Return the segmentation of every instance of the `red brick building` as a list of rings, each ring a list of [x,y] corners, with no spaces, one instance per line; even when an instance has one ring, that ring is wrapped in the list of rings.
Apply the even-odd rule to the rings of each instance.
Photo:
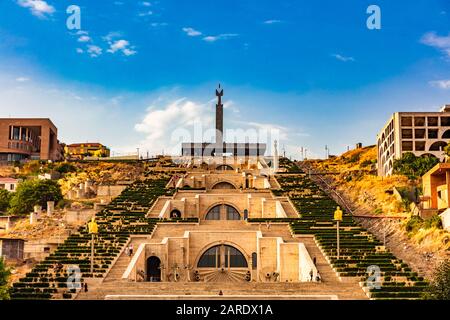
[[[54,161],[63,160],[64,152],[62,147],[57,138],[57,129],[50,119],[40,118],[0,118],[0,161],[18,161],[28,159],[50,160]]]

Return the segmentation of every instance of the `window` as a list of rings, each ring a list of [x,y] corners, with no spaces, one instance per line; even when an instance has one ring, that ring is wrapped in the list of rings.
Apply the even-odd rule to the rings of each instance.
[[[415,144],[415,151],[425,151],[425,141],[416,141]]]
[[[415,139],[425,139],[425,129],[415,129]]]
[[[203,254],[198,263],[198,267],[211,267],[209,268],[219,267],[221,263],[220,262],[220,251],[219,253],[220,246],[216,246],[209,249]]]
[[[412,133],[413,135],[412,131],[413,133],[412,129],[402,129],[402,138],[405,139],[411,139],[413,138]]]
[[[224,219],[229,220],[240,220],[241,216],[239,212],[233,207],[229,205],[223,204],[220,205],[217,205],[210,209],[206,215],[204,220],[220,220]]]
[[[415,117],[414,120],[414,126],[425,126],[425,117]]]
[[[218,206],[213,207],[207,214],[205,218],[205,220],[220,220],[221,205],[216,205]]]
[[[238,267],[244,268],[248,267],[247,262],[243,254],[237,249],[231,246],[224,245],[225,253],[225,267]]]
[[[413,151],[413,145],[412,141],[403,141],[402,144],[402,151]]]
[[[237,210],[233,207],[229,206],[226,206],[227,216],[227,220],[240,220],[240,215]]]
[[[19,140],[20,136],[20,128],[18,127],[13,127],[13,140]]]
[[[257,269],[257,254],[258,253],[254,252],[252,254],[252,269]]]
[[[438,137],[438,129],[428,129],[428,139],[437,139]]]
[[[429,151],[442,151],[445,146],[447,146],[447,143],[445,142],[439,141],[434,143],[430,146]]]
[[[401,126],[410,126],[408,127],[412,126],[412,117],[401,117]]]
[[[441,126],[450,126],[450,117],[441,117]]]
[[[228,245],[217,245],[206,250],[199,260],[197,267],[200,268],[219,268],[223,267],[228,268],[247,268],[248,266],[247,261],[244,255],[236,248],[232,246]]]
[[[430,126],[437,127],[438,125],[438,117],[428,117],[427,120],[427,125]]]

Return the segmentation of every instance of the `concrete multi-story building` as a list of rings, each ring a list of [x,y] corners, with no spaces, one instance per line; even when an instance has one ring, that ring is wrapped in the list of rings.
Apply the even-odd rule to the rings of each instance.
[[[78,143],[70,144],[65,146],[65,153],[69,159],[82,159],[87,156],[106,157],[110,157],[110,149],[100,143],[92,143],[86,142],[88,143]]]
[[[0,161],[18,161],[27,159],[46,160],[50,160],[55,161],[63,159],[63,150],[57,138],[57,129],[50,119],[40,118],[0,118]]]
[[[393,170],[393,164],[395,159],[400,159],[404,153],[410,152],[418,156],[434,156],[442,161],[444,158],[443,148],[450,142],[450,105],[446,105],[438,112],[397,112],[393,114],[382,129],[377,136],[378,160],[378,176],[384,176],[391,175]]]

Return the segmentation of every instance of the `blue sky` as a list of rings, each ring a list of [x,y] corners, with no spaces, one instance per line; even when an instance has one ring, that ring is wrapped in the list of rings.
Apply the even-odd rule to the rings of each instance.
[[[237,0],[225,1],[190,1],[160,0],[156,1],[18,0],[0,0],[0,117],[37,116],[51,118],[59,128],[60,139],[67,143],[99,140],[108,145],[117,153],[133,152],[137,147],[152,154],[178,152],[176,137],[180,128],[192,132],[200,122],[204,130],[213,126],[214,88],[220,81],[225,89],[225,128],[245,130],[278,130],[277,138],[287,154],[298,158],[301,145],[309,149],[311,157],[324,157],[326,143],[336,155],[357,143],[374,144],[377,133],[392,112],[436,110],[442,105],[450,102],[450,2],[443,0],[396,0],[296,1],[292,0],[264,1]],[[81,9],[81,30],[68,30],[66,26],[66,7],[77,4]],[[367,7],[376,3],[381,9],[381,30],[370,30],[366,27]],[[205,137],[192,137],[199,141]]]

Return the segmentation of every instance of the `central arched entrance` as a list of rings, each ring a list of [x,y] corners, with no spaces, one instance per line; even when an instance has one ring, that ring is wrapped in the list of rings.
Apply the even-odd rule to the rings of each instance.
[[[251,273],[248,267],[247,257],[237,248],[231,245],[225,244],[221,244],[219,245],[215,245],[203,252],[197,263],[197,270],[195,274],[197,281],[202,280],[208,282],[232,282],[251,281]]]
[[[147,259],[147,281],[153,282],[157,282],[161,281],[161,262],[159,258],[155,256],[152,256]]]
[[[230,245],[217,245],[210,248],[203,253],[198,262],[197,267],[200,268],[214,268],[218,269],[229,268],[247,268],[248,264],[246,259],[243,253],[238,249]]]

